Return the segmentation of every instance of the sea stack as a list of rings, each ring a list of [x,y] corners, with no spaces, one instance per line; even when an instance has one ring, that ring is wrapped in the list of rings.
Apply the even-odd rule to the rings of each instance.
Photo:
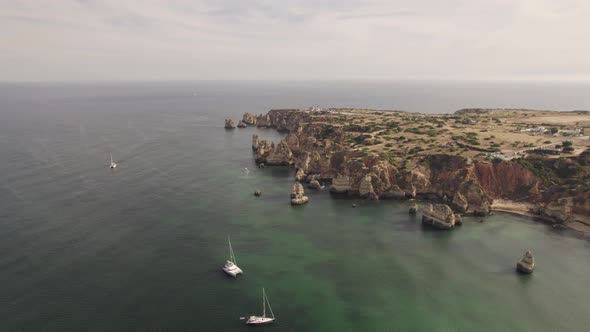
[[[454,227],[455,223],[455,216],[453,212],[449,206],[444,204],[429,204],[423,211],[422,222],[423,224],[432,226],[438,229],[448,230]]]
[[[307,203],[309,199],[308,198],[304,193],[304,189],[302,185],[298,182],[296,181],[293,186],[291,195],[290,196],[292,205],[299,205]]]
[[[235,128],[235,124],[233,120],[229,119],[225,119],[225,129],[233,129]]]
[[[521,273],[530,274],[533,272],[535,264],[533,255],[531,251],[529,250],[528,249],[521,259],[517,262],[516,266],[516,270]]]

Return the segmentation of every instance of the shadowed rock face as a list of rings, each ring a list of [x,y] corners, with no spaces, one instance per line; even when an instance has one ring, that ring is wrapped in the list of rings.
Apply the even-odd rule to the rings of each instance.
[[[449,206],[444,204],[429,204],[423,211],[422,223],[428,225],[435,227],[433,228],[449,230],[455,226],[455,215]]]
[[[533,272],[534,271],[535,263],[533,255],[531,251],[527,251],[519,261],[517,262],[516,267],[517,271],[523,273],[529,274]]]

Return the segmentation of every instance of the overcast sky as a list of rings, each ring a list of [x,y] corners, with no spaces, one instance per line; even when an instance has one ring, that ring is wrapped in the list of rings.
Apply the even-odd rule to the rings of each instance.
[[[584,0],[415,0],[411,1],[295,0],[77,0],[0,0],[0,80],[189,80],[212,79],[550,79],[565,80],[590,79],[590,0]]]

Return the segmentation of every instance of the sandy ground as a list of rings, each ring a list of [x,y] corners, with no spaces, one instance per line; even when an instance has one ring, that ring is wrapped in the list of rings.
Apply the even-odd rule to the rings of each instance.
[[[590,124],[590,115],[573,115],[563,114],[559,116],[540,116],[524,118],[519,119],[520,122],[533,123],[551,124],[560,125],[577,125],[575,124],[582,126]]]
[[[535,205],[527,203],[522,203],[499,199],[494,199],[492,206],[492,210],[495,211],[507,212],[512,213],[529,216],[535,216],[529,212]]]
[[[495,211],[536,218],[539,219],[545,219],[528,211],[535,206],[533,204],[516,202],[505,200],[499,199],[495,199],[492,205],[492,210]],[[574,222],[569,222],[564,225],[567,227],[585,234],[590,234],[590,218],[585,216],[579,215],[574,215]],[[546,219],[547,221],[553,221],[550,219]]]

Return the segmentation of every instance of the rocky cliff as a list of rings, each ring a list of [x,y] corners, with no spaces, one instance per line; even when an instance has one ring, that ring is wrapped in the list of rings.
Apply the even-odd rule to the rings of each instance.
[[[385,156],[355,148],[349,142],[367,137],[354,137],[347,132],[346,127],[338,123],[338,117],[327,113],[314,113],[298,110],[272,110],[255,118],[256,126],[271,127],[288,134],[277,144],[259,140],[257,136],[253,135],[252,144],[257,162],[272,165],[294,165],[297,169],[297,179],[308,182],[312,179],[330,183],[330,192],[365,197],[370,199],[418,197],[447,203],[455,212],[482,215],[490,213],[493,199],[500,198],[508,200],[533,202],[540,207],[537,212],[564,221],[576,214],[589,215],[590,209],[587,198],[589,192],[581,190],[571,193],[571,199],[560,203],[554,198],[561,196],[542,192],[548,186],[535,169],[523,162],[500,160],[489,161],[441,153],[437,154],[416,155],[405,158],[403,163],[392,161]],[[590,165],[590,152],[575,164],[586,163]],[[243,121],[252,121],[253,116],[245,114]],[[564,204],[569,207],[561,210],[557,207]]]

